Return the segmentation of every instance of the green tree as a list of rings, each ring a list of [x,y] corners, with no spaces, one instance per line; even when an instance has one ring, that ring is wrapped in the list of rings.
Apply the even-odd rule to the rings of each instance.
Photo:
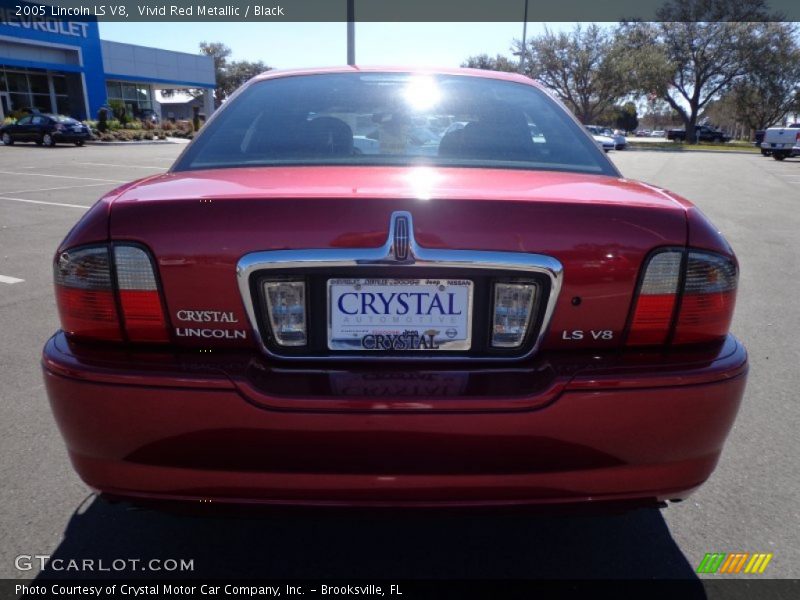
[[[622,22],[618,30],[616,43],[611,55],[626,76],[630,87],[642,93],[660,96],[680,117],[686,128],[688,143],[695,143],[695,126],[702,111],[707,104],[727,91],[747,74],[753,55],[759,48],[757,29],[753,27],[753,21],[762,21],[772,18],[766,12],[766,0],[671,0],[658,11],[659,22]]]
[[[498,54],[493,58],[486,53],[469,57],[461,64],[462,67],[496,71],[513,72],[518,72],[518,65],[505,56]]]
[[[621,98],[627,94],[628,90],[615,62],[611,59],[614,40],[610,31],[593,24],[586,27],[577,24],[571,31],[555,33],[548,30],[543,34],[527,41],[524,50],[526,54],[526,74],[532,78],[540,81],[560,98],[583,123],[592,123],[609,109]],[[523,52],[521,41],[515,40],[516,54]]]
[[[218,42],[208,42],[204,41],[199,44],[201,54],[212,57],[214,63],[216,87],[214,91],[215,108],[221,106],[222,102],[244,83],[251,78],[272,68],[261,61],[229,61],[232,51],[225,44]],[[182,90],[197,98],[203,94],[202,90]],[[161,90],[162,95],[168,97],[173,96],[176,90]]]
[[[731,91],[731,97],[738,119],[745,125],[753,130],[766,128],[777,122],[788,112],[796,108],[798,95],[800,91],[800,46],[797,40],[798,29],[795,23],[772,22],[754,24],[755,32],[760,42],[751,54],[747,71],[740,81],[736,82]]]
[[[632,102],[628,102],[621,106],[615,107],[615,124],[617,128],[627,132],[634,131],[637,129],[639,123],[637,111],[635,104]]]

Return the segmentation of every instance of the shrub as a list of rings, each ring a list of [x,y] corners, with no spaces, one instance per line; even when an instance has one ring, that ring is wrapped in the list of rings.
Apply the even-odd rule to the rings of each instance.
[[[113,112],[115,118],[123,125],[127,124],[131,120],[128,114],[127,109],[124,103],[120,100],[112,100],[108,102]]]
[[[13,118],[9,116],[10,117],[5,117],[3,120],[2,125],[7,125],[12,124],[16,122],[16,119]]]
[[[108,130],[108,112],[102,107],[98,112],[98,123],[97,128],[99,132],[104,133]]]
[[[142,122],[137,120],[131,120],[124,124],[124,128],[126,129],[133,130],[141,130],[143,127]]]
[[[182,120],[176,122],[176,129],[186,132],[194,131],[194,128],[192,122],[188,120]]]

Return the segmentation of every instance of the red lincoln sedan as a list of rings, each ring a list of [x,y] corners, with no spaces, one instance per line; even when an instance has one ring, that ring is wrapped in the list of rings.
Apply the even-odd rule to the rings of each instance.
[[[248,82],[216,113],[167,173],[127,184],[100,198],[61,243],[54,260],[55,291],[62,327],[44,347],[43,364],[47,393],[74,467],[88,485],[104,494],[133,500],[365,506],[450,506],[624,502],[647,505],[684,498],[712,474],[743,397],[747,370],[746,349],[729,331],[737,289],[738,263],[725,239],[690,202],[662,189],[624,178],[565,107],[522,75],[466,70],[420,71],[350,68],[268,73]]]

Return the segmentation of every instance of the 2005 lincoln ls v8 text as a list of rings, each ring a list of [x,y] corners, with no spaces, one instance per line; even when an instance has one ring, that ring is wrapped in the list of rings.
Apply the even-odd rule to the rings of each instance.
[[[124,185],[99,200],[64,239],[54,259],[55,290],[62,327],[44,346],[43,364],[47,393],[74,467],[87,484],[107,496],[143,502],[164,501],[369,506],[446,506],[614,503],[652,505],[684,498],[712,474],[744,393],[747,352],[729,332],[737,290],[738,264],[728,243],[690,202],[664,190],[623,178],[582,126],[541,87],[520,75],[465,70],[415,71],[348,67],[313,71],[270,72],[245,84],[206,125],[167,173]]]

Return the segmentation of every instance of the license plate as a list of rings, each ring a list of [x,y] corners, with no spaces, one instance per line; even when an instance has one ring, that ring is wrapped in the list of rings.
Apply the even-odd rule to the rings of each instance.
[[[471,346],[471,318],[473,291],[473,281],[450,279],[332,279],[328,280],[328,348],[334,350],[390,352],[456,350],[469,350]]]

